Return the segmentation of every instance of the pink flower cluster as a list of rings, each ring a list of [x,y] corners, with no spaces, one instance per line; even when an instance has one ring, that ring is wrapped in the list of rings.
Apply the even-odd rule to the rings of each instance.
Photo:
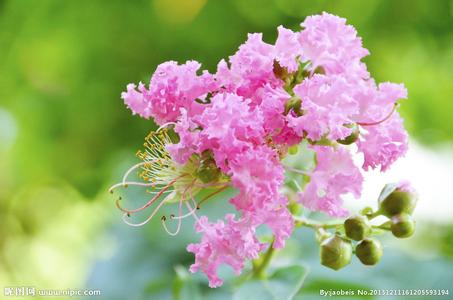
[[[268,225],[274,236],[273,248],[282,248],[292,232],[294,223],[293,218],[287,207],[288,199],[280,193],[286,171],[280,160],[290,147],[307,139],[316,155],[317,164],[304,191],[299,193],[299,201],[309,209],[325,212],[332,216],[343,216],[348,213],[342,206],[341,196],[349,193],[359,198],[363,179],[359,166],[354,165],[352,157],[354,151],[364,156],[363,170],[378,168],[384,171],[407,150],[407,137],[402,120],[394,109],[397,99],[406,98],[406,90],[402,84],[387,83],[375,84],[361,59],[368,54],[354,28],[343,19],[327,13],[309,17],[301,24],[302,30],[295,32],[280,26],[275,45],[264,43],[260,33],[249,34],[247,41],[227,60],[220,61],[216,73],[199,72],[200,64],[192,60],[180,65],[172,61],[160,64],[151,79],[149,89],[140,83],[137,90],[135,84],[129,84],[122,97],[133,113],[145,118],[152,117],[157,124],[175,123],[174,131],[179,135],[179,143],[166,146],[172,157],[178,164],[185,164],[192,155],[211,151],[217,165],[231,180],[231,185],[240,191],[230,202],[238,212],[237,216],[228,214],[225,221],[210,222],[204,215],[196,224],[196,230],[203,234],[200,243],[188,245],[188,251],[195,253],[195,262],[189,269],[193,272],[200,270],[206,274],[212,287],[221,286],[222,280],[216,275],[219,264],[229,264],[235,272],[240,273],[246,260],[255,258],[266,246],[257,239],[255,231],[259,225]],[[354,133],[351,124],[357,124],[361,135],[352,148],[336,143]],[[299,99],[299,109],[288,104]],[[294,80],[296,74],[304,74],[301,81]],[[332,142],[329,146],[318,142],[326,139]]]

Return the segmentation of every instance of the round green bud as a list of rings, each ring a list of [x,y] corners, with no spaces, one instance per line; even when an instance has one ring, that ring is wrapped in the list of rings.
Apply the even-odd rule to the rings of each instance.
[[[321,264],[325,266],[334,270],[338,270],[344,267],[350,263],[352,256],[352,246],[350,241],[341,237],[337,235],[334,235],[323,240],[321,244],[320,255]]]
[[[380,260],[382,256],[383,252],[383,248],[381,244],[378,240],[374,239],[366,239],[357,244],[355,251],[355,254],[364,265],[373,265],[377,264]]]
[[[412,214],[415,208],[417,200],[415,195],[410,192],[401,190],[397,188],[381,201],[379,205],[379,209],[381,213],[389,218],[396,215],[404,213],[408,214]]]
[[[340,139],[336,141],[339,143],[345,145],[349,145],[355,143],[359,137],[360,133],[359,127],[357,124],[353,123],[344,125],[345,127],[353,129],[352,130],[351,134],[343,139]]]
[[[391,230],[393,235],[398,238],[406,238],[412,236],[415,230],[415,222],[412,217],[408,214],[404,213],[391,217]]]
[[[368,236],[371,232],[371,226],[369,222],[367,217],[361,215],[357,215],[349,218],[345,220],[344,225],[346,236],[351,239],[358,241],[362,240]]]

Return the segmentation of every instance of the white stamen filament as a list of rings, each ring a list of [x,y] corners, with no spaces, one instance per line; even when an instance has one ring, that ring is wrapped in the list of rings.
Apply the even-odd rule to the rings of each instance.
[[[159,127],[156,131],[156,133],[163,129],[164,128],[170,125],[175,125],[176,127],[176,123],[174,122],[168,122],[164,124]]]
[[[146,208],[152,204],[160,198],[160,196],[164,194],[165,191],[169,190],[178,179],[187,175],[182,175],[174,179],[170,182],[158,192],[157,193],[153,198],[146,203],[146,204],[139,208],[128,210],[130,209],[125,209],[120,206],[119,203],[119,198],[116,202],[117,207],[121,210],[129,214],[141,211]]]
[[[177,220],[178,220],[177,227],[175,232],[170,232],[167,227],[166,224],[165,219],[162,220],[162,224],[165,230],[168,234],[172,236],[176,236],[179,232],[181,227],[182,222],[182,218],[179,217]],[[185,195],[182,195],[180,200],[179,203],[179,216],[181,216],[182,212],[182,204],[184,200]]]
[[[121,187],[127,188],[129,186],[137,186],[150,187],[157,185],[154,183],[149,183],[137,182],[129,181],[126,181],[122,182],[115,184],[109,188],[109,192],[112,193],[113,193],[114,189]]]
[[[130,173],[139,167],[144,165],[145,164],[149,162],[141,162],[139,163],[138,163],[134,165],[127,171],[126,172],[123,177],[122,181],[123,183],[127,181],[127,177],[131,174]]]
[[[148,218],[144,221],[140,223],[132,223],[126,220],[126,217],[129,217],[129,213],[124,213],[122,218],[124,222],[128,225],[135,227],[140,227],[148,223],[160,209],[165,202],[165,197],[154,210]]]
[[[198,225],[203,227],[206,231],[206,228],[199,222],[200,220],[196,213],[196,209],[197,207],[195,204],[195,212],[194,210],[192,215],[195,219],[197,223],[198,221]],[[193,210],[193,209],[187,201],[186,203],[185,203],[187,207],[189,210]]]
[[[196,203],[195,202],[195,207],[192,209],[189,208],[189,212],[183,215],[173,217],[173,219],[183,219],[192,215],[197,209]]]

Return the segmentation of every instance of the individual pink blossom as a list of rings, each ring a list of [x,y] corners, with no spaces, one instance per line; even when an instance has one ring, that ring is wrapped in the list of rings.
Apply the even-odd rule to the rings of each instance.
[[[403,121],[397,112],[394,112],[391,118],[377,125],[367,126],[364,129],[368,132],[362,132],[361,139],[357,142],[358,146],[358,150],[364,154],[364,160],[363,167],[366,171],[369,167],[374,168],[380,166],[381,171],[385,171],[399,158],[405,155],[408,148],[408,136],[403,126]]]
[[[279,196],[281,203],[279,207],[272,209],[258,209],[253,211],[251,217],[258,225],[266,224],[272,232],[273,236],[274,236],[273,247],[277,249],[284,248],[286,241],[291,235],[293,231],[294,227],[294,219],[292,215],[286,206],[287,204],[287,199],[283,196]]]
[[[284,114],[285,104],[291,96],[281,87],[273,87],[268,84],[258,90],[257,91],[257,97],[261,100],[258,108],[261,112],[265,121],[264,122],[264,128],[267,134],[273,136],[279,133],[283,128],[287,122]]]
[[[288,120],[284,113],[286,102],[290,99],[290,95],[281,87],[273,87],[268,84],[256,91],[257,97],[261,99],[258,108],[262,114],[264,119],[264,129],[267,136],[272,138],[273,142],[279,145],[288,147],[297,144],[301,141],[301,137],[291,128],[289,126]]]
[[[270,228],[274,235],[274,247],[279,248],[283,247],[286,239],[291,235],[293,229],[294,223],[292,216],[286,207],[287,203],[287,198],[279,194],[284,178],[284,171],[274,151],[266,146],[262,146],[251,151],[243,152],[230,162],[230,172],[232,181],[232,185],[240,191],[239,195],[234,198],[230,201],[235,207],[249,217],[258,226],[264,223]]]
[[[284,28],[283,26],[278,26],[278,36],[275,45],[275,58],[278,62],[280,66],[285,67],[289,72],[293,72],[297,71],[299,67],[298,58],[302,59],[302,47],[298,41],[299,33],[296,33],[289,29]]]
[[[404,85],[387,82],[381,83],[377,86],[373,79],[363,80],[355,82],[354,97],[357,101],[359,105],[359,110],[357,115],[353,117],[354,121],[361,123],[370,123],[377,122],[384,119],[392,110],[397,100],[407,98],[407,91]]]
[[[369,54],[368,50],[362,47],[362,42],[361,38],[357,36],[357,33],[354,27],[346,24],[346,19],[324,12],[322,15],[316,15],[307,17],[301,25],[303,29],[300,33],[299,38],[299,42],[302,47],[304,60],[309,60],[312,64],[312,70],[321,65],[327,73],[340,74],[338,73],[346,74],[350,77],[367,78],[369,75],[364,64],[360,62],[360,59]]]
[[[232,199],[231,202],[238,210],[251,211],[258,209],[275,209],[280,207],[282,203],[279,194],[279,189],[283,183],[284,175],[284,170],[275,152],[267,146],[261,146],[254,149],[249,149],[237,155],[234,159],[229,162],[230,169],[229,173],[233,186],[240,190],[240,195]]]
[[[228,63],[225,59],[221,59],[217,66],[217,70],[214,76],[217,83],[219,87],[219,92],[224,92],[235,93],[238,86],[241,84],[242,80],[241,76],[239,74],[235,74],[231,71]]]
[[[121,96],[125,103],[128,107],[134,114],[138,114],[142,117],[148,119],[152,115],[151,110],[149,103],[145,100],[143,95],[147,91],[143,83],[140,82],[138,86],[138,91],[136,90],[137,86],[135,84],[131,83],[127,85],[127,91],[122,93]]]
[[[206,107],[202,114],[194,118],[203,130],[200,135],[200,151],[208,150],[212,150],[218,166],[227,173],[228,168],[227,164],[230,159],[236,155],[256,145],[262,144],[264,140],[263,118],[261,114],[258,110],[250,108],[250,100],[231,93],[220,93],[212,97],[210,105]]]
[[[326,134],[329,139],[335,140],[341,139],[347,136],[351,133],[351,129],[343,125],[352,123],[351,117],[358,113],[358,103],[351,95],[354,90],[354,86],[341,76],[335,75],[326,75],[316,74],[312,77],[305,80],[294,88],[294,92],[302,101],[301,107],[303,111],[303,115],[299,117],[290,115],[288,116],[289,124],[301,137],[305,134],[310,139],[316,141]]]
[[[134,85],[128,85],[127,92],[122,93],[122,97],[126,104],[134,113],[146,118],[153,117],[155,122],[161,125],[167,122],[175,122],[180,115],[180,108],[185,108],[190,116],[199,113],[203,110],[203,106],[195,101],[198,98],[204,99],[209,92],[216,89],[216,85],[213,76],[206,71],[200,75],[196,75],[201,65],[195,61],[189,61],[182,65],[178,65],[175,61],[170,61],[159,65],[151,79],[149,91],[141,83],[139,89],[137,92]]]
[[[175,130],[180,137],[179,143],[167,146],[167,148],[177,162],[181,163],[185,163],[192,153],[200,153],[206,150],[212,150],[218,166],[224,171],[228,173],[228,160],[245,151],[264,142],[263,115],[257,108],[251,109],[250,104],[250,100],[232,93],[219,93],[212,97],[210,104],[206,104],[204,111],[200,114],[190,119],[187,113],[183,112],[176,125]]]
[[[276,135],[273,136],[273,140],[276,144],[286,146],[286,150],[290,147],[298,144],[302,141],[302,137],[295,132],[293,128],[289,127],[289,125],[287,121],[285,125]],[[285,150],[284,153],[286,153]]]
[[[218,277],[217,270],[221,264],[226,264],[232,267],[235,273],[239,275],[244,265],[244,260],[256,259],[259,253],[264,249],[265,245],[259,242],[255,235],[255,229],[247,219],[243,218],[236,221],[233,214],[226,214],[226,223],[220,220],[215,223],[210,223],[207,217],[203,216],[196,222],[196,231],[202,233],[201,243],[188,245],[187,250],[195,254],[195,263],[191,265],[190,270],[193,273],[202,270],[207,276],[209,280],[209,286],[213,288],[222,285],[223,281]]]
[[[317,164],[310,177],[310,181],[305,188],[305,191],[300,193],[300,201],[308,208],[312,210],[325,212],[330,215],[339,217],[348,215],[348,211],[342,207],[342,201],[341,196],[350,193],[357,198],[360,196],[362,187],[363,177],[359,170],[353,163],[350,152],[346,149],[341,147],[335,149],[331,147],[320,146],[313,147],[316,153],[316,160]]]
[[[275,85],[281,84],[281,81],[275,77],[273,70],[274,60],[274,46],[263,42],[261,33],[248,34],[248,40],[240,46],[238,51],[229,58],[230,66],[230,71],[226,70],[226,64],[220,64],[216,77],[220,85],[228,87],[227,91],[236,93],[239,95],[253,100],[254,92],[267,83],[271,83]]]

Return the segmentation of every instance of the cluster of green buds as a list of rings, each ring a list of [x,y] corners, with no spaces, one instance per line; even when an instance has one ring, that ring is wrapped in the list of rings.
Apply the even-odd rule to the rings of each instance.
[[[349,217],[343,223],[337,224],[316,224],[319,234],[318,239],[320,242],[320,256],[321,264],[337,271],[350,263],[354,254],[355,254],[362,264],[371,266],[377,264],[380,260],[383,254],[383,248],[381,242],[374,237],[386,231],[390,231],[396,238],[406,238],[412,236],[415,230],[415,222],[412,216],[417,200],[417,198],[414,192],[400,184],[388,184],[383,189],[378,199],[379,205],[378,209],[375,211],[368,207],[362,210],[360,214]],[[372,225],[372,220],[382,216],[388,219],[380,225]],[[325,230],[329,228],[335,228],[335,233],[331,233]]]
[[[388,184],[383,189],[379,197],[379,209],[376,214],[383,215],[391,220],[383,225],[390,226],[390,229],[393,235],[398,238],[406,238],[412,236],[415,230],[415,222],[412,216],[412,214],[415,208],[417,200],[416,196],[414,192],[396,184]]]

